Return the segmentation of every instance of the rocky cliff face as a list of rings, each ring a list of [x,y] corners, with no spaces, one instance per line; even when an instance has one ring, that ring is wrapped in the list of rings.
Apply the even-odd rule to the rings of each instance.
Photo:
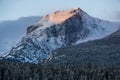
[[[44,16],[42,20],[39,21],[33,25],[29,27],[28,26],[27,33],[18,44],[14,47],[12,49],[7,57],[8,58],[10,58],[18,60],[25,62],[30,62],[37,63],[40,61],[47,60],[45,59],[51,58],[51,52],[58,48],[65,47],[72,45],[75,45],[82,42],[95,39],[102,38],[117,30],[119,24],[106,21],[103,21],[99,19],[94,18],[90,16],[79,8],[73,8],[75,9],[71,9],[63,11],[58,11],[48,15]]]

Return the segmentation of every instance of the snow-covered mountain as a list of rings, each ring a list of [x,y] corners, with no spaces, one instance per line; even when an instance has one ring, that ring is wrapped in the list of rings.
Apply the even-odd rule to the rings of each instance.
[[[40,17],[36,16],[33,16],[29,17],[24,17],[16,20],[12,20],[0,22],[0,56],[1,56],[5,53],[9,51],[11,48],[12,47],[17,43],[18,43],[18,40],[19,42],[24,35],[25,35],[27,27],[30,25],[31,25],[37,21],[40,20]]]
[[[27,28],[27,33],[17,45],[11,49],[10,53],[5,57],[19,60],[25,62],[32,62],[37,63],[42,60],[47,60],[45,59],[51,58],[51,52],[58,48],[65,47],[72,45],[76,45],[76,44],[90,40],[92,40],[102,38],[118,30],[119,25],[118,23],[101,20],[90,16],[79,8],[75,8],[71,9],[62,11],[57,11],[48,15],[45,16],[39,21]]]

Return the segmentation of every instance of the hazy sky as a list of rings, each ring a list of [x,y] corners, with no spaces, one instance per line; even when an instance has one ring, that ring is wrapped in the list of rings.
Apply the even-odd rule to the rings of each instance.
[[[41,16],[57,10],[69,9],[70,8],[79,7],[92,16],[107,20],[114,21],[120,21],[120,0],[0,0],[0,21],[7,20],[11,20],[16,19],[21,17],[34,16]]]

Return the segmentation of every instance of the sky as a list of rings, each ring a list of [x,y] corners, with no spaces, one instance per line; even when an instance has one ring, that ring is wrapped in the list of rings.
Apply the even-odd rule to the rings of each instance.
[[[73,8],[79,7],[80,8],[86,12],[90,15],[94,17],[100,18],[105,20],[114,21],[120,22],[120,0],[0,0],[0,21],[8,20],[12,20],[17,19],[21,17],[36,16],[42,16],[50,13],[56,11],[68,9]]]

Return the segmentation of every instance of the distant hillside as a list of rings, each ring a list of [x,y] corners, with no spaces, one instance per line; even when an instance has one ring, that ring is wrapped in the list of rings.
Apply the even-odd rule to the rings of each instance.
[[[20,40],[23,36],[24,35],[25,35],[27,27],[30,25],[31,25],[37,21],[40,20],[41,17],[33,16],[35,17],[24,17],[16,20],[6,21],[0,22],[0,57],[2,52],[3,53],[7,51],[5,50],[9,50],[12,46],[13,48],[13,44],[14,45],[20,41]]]

